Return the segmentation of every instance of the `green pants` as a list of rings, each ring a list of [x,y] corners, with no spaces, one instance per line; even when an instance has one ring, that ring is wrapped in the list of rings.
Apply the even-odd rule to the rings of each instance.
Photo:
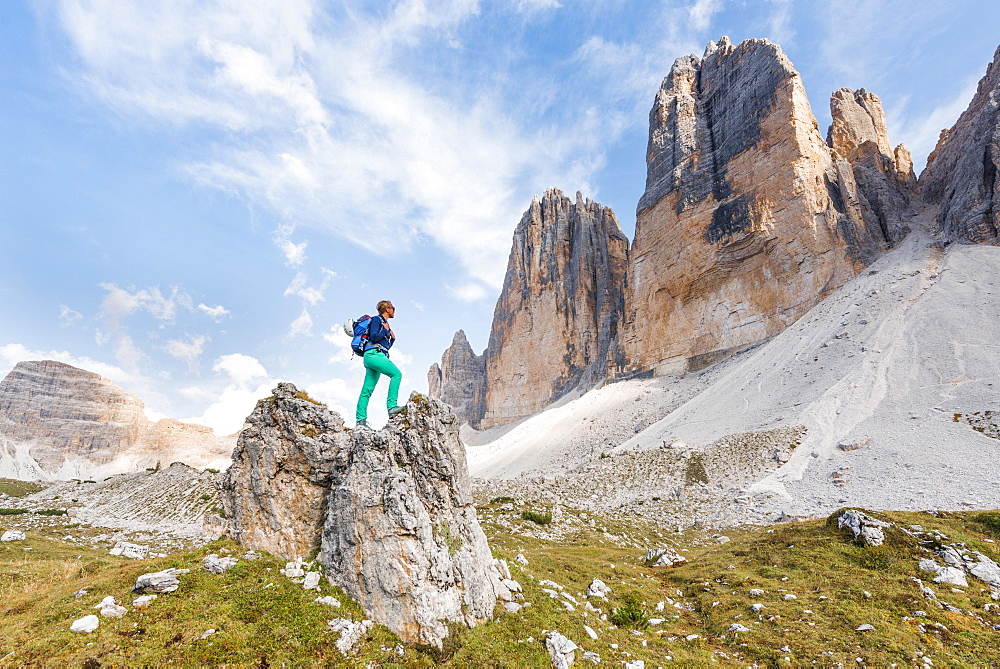
[[[391,409],[397,405],[399,388],[401,381],[401,372],[391,360],[383,353],[374,348],[365,352],[363,359],[363,363],[366,369],[366,375],[356,408],[356,421],[366,420],[369,401],[381,375],[386,375],[390,377],[387,400],[387,408]]]

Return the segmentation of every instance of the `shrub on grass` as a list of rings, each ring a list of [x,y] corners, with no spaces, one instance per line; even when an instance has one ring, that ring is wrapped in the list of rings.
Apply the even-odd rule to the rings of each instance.
[[[992,533],[995,535],[1000,536],[1000,512],[994,511],[980,512],[974,516],[974,520],[983,525]]]
[[[630,627],[640,629],[646,629],[649,625],[649,620],[642,606],[641,598],[636,592],[625,592],[622,597],[623,605],[611,611],[608,618],[610,622],[619,627]]]
[[[34,512],[36,515],[51,516],[58,516],[67,515],[67,510],[63,509],[44,509],[42,510],[38,510]]]
[[[890,570],[895,563],[898,562],[901,557],[897,549],[892,546],[886,545],[870,546],[861,548],[858,557],[858,563],[861,567],[872,570],[885,572]]]
[[[511,502],[511,503],[515,501],[513,497],[507,496],[499,496],[501,497],[496,497],[490,500],[489,504],[497,504]]]
[[[28,513],[28,509],[6,508],[0,508],[0,515],[16,515]]]
[[[551,523],[552,518],[550,513],[540,513],[526,510],[521,513],[521,519],[528,520],[540,525],[545,525]]]

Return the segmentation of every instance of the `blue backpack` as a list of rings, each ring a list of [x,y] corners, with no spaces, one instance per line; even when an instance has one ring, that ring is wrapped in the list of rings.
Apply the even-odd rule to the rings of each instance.
[[[347,335],[352,337],[351,346],[354,353],[360,356],[364,356],[364,351],[368,341],[372,316],[365,314],[357,319],[349,318],[344,325],[344,330]]]

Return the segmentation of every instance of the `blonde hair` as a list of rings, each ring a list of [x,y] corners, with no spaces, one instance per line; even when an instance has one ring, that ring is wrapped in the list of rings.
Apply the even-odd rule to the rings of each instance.
[[[394,308],[390,300],[383,300],[377,303],[377,313],[382,314],[390,308]]]

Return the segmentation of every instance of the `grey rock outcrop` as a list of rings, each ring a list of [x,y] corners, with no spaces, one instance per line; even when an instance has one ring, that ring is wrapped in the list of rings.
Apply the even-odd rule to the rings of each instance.
[[[152,423],[145,416],[143,401],[99,375],[56,361],[20,361],[0,383],[0,475],[26,479],[61,479],[101,477],[153,467],[157,462],[182,461],[194,466],[224,466],[234,443],[232,437],[217,437],[210,428],[167,419]]]
[[[460,330],[454,336],[452,343],[444,353],[440,365],[434,363],[428,373],[429,395],[450,405],[461,422],[479,421],[485,413],[485,360],[483,355],[476,355],[468,341],[464,331]]]
[[[289,383],[281,383],[273,391],[273,396],[258,401],[238,438],[232,464],[220,485],[219,496],[230,525],[229,534],[247,548],[267,551],[288,559],[307,557],[318,548],[321,529],[324,523],[335,461],[348,451],[352,435],[344,428],[343,419],[323,405],[315,403]]]
[[[431,395],[459,407],[459,415],[476,428],[507,424],[534,413],[576,388],[588,389],[606,378],[609,366],[623,364],[615,344],[624,304],[623,286],[628,259],[628,243],[612,210],[577,194],[574,202],[557,189],[547,189],[541,198],[536,196],[515,230],[504,284],[495,309],[489,343],[482,357],[484,380],[480,386],[476,382],[480,361],[457,337],[438,369],[430,369]]]
[[[969,106],[952,128],[942,131],[935,150],[929,156],[927,166],[919,181],[920,197],[925,203],[938,208],[937,221],[946,238],[953,241],[977,242],[996,242],[1000,229],[1000,127],[1000,48],[998,48]]]
[[[320,556],[328,579],[361,604],[369,618],[388,627],[404,641],[440,645],[447,634],[449,621],[473,625],[491,617],[498,598],[510,599],[510,592],[504,587],[474,510],[463,444],[459,441],[457,419],[449,407],[439,401],[413,394],[403,415],[381,431],[355,430],[349,450],[338,457],[334,468]]]

